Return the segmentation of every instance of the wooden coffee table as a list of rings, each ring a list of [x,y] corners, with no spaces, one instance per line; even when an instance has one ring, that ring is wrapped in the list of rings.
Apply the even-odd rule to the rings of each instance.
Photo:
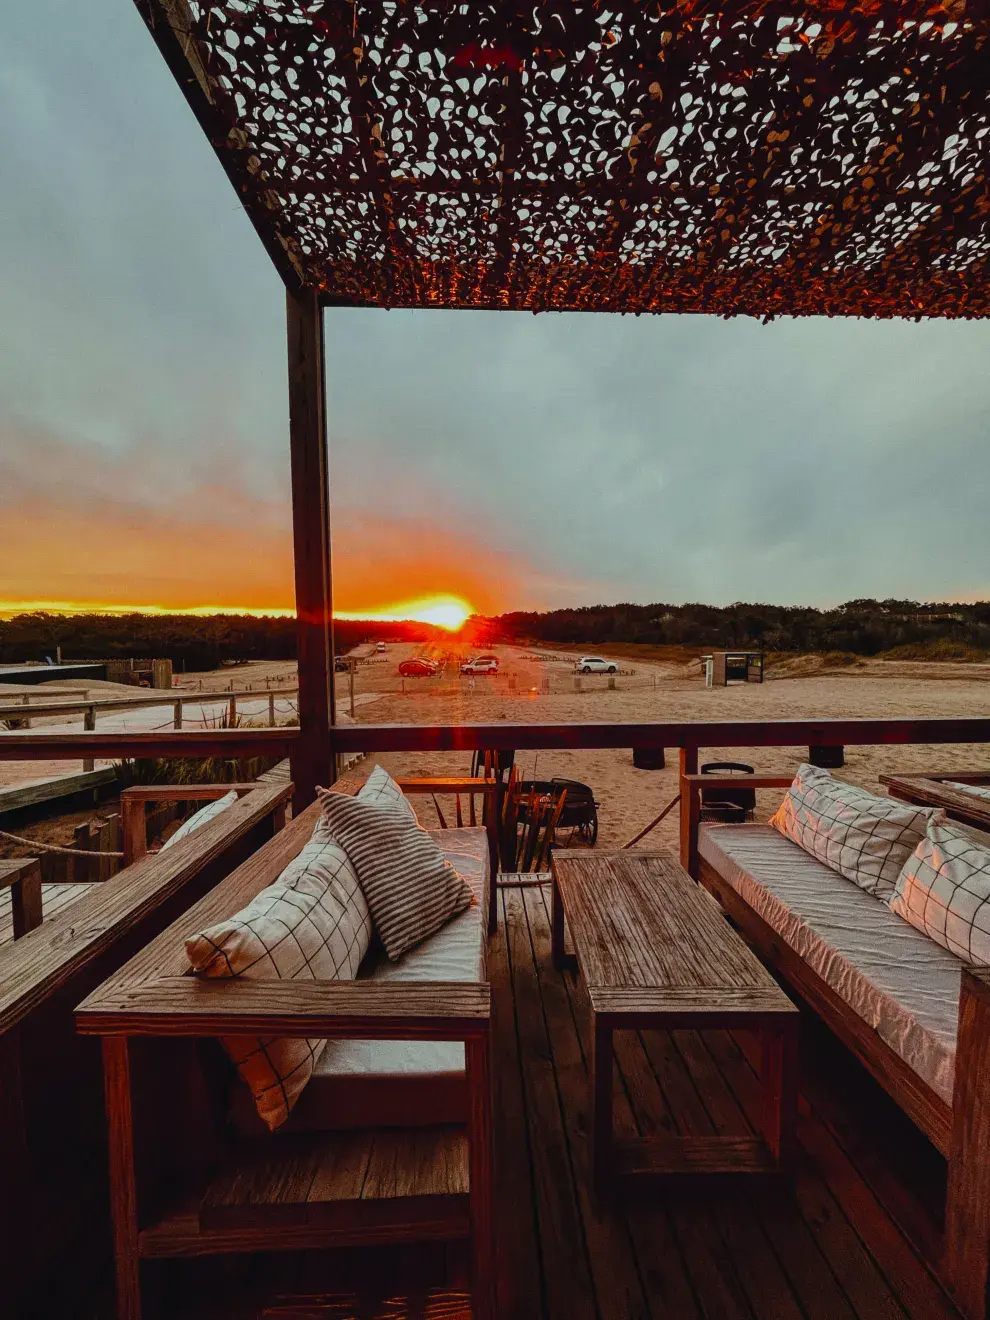
[[[553,899],[552,948],[555,965],[571,963],[564,949],[564,914],[590,1001],[592,1017],[592,1139],[595,1185],[601,1190],[623,1175],[771,1173],[788,1168],[795,1143],[798,1011],[714,903],[669,853],[622,853],[616,854],[554,854],[552,861]],[[648,1028],[746,1028],[761,1038],[763,1098],[759,1135],[613,1139],[613,1031]]]

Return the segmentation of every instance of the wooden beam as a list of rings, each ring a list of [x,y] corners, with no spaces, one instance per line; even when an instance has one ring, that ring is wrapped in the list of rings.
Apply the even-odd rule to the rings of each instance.
[[[195,34],[195,24],[187,0],[133,0],[192,111],[210,143],[272,261],[288,289],[300,289],[303,283],[302,264],[296,241],[264,173],[253,167],[255,147],[238,121],[234,101],[207,67],[203,50]]]
[[[290,755],[300,736],[300,730],[292,728],[234,730],[170,731],[131,733],[18,731],[0,734],[0,760],[74,760],[84,757],[90,759],[178,758],[197,759],[215,757],[231,759],[257,756],[281,758]]]
[[[292,754],[292,777],[295,784],[294,809],[299,810],[314,800],[316,784],[329,784],[336,777],[330,730],[333,723],[333,691],[329,541],[329,498],[325,414],[325,380],[323,346],[323,314],[313,289],[298,294],[287,291],[287,330],[293,535],[297,632],[300,738]]]

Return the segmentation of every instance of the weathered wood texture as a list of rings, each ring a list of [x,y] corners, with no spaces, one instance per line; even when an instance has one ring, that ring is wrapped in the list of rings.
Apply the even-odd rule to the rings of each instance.
[[[990,970],[984,968],[964,972],[960,1005],[956,1073],[953,1104],[954,1115],[946,1207],[945,1260],[947,1277],[963,1313],[974,1320],[984,1320],[990,1300]]]
[[[592,1194],[588,1154],[589,1078],[588,1003],[580,977],[551,967],[548,892],[533,888],[500,892],[501,922],[488,959],[492,979],[497,1297],[499,1320],[815,1320],[958,1320],[958,1314],[921,1259],[915,1244],[936,1235],[936,1208],[926,1174],[941,1163],[921,1136],[813,1017],[802,1027],[806,1046],[794,1182],[704,1191],[683,1184],[634,1199],[598,1203]],[[288,1320],[380,1315],[429,1320],[472,1320],[466,1252],[417,1246],[406,1254],[395,1249],[260,1258],[256,1268],[233,1271],[219,1262],[170,1262],[159,1279],[194,1320]],[[628,1032],[618,1038],[613,1101],[617,1134],[626,1139],[659,1134],[751,1138],[760,1131],[761,1079],[737,1039],[724,1031]]]
[[[561,965],[561,910],[565,914],[591,1010],[592,1056],[592,1142],[595,1183],[601,1191],[624,1174],[764,1173],[786,1166],[792,1154],[796,1104],[797,1010],[715,905],[671,855],[622,853],[573,856],[557,853],[552,862],[554,952],[556,965]],[[614,1139],[612,1106],[614,1033],[619,1028],[706,1028],[734,1026],[756,1031],[764,1050],[764,1093],[759,1136],[745,1140],[658,1138]]]
[[[51,919],[58,913],[71,906],[91,890],[93,886],[89,883],[70,883],[43,884],[40,888],[40,907],[42,920]],[[0,946],[7,945],[20,936],[18,930],[12,903],[10,889],[0,889]]]

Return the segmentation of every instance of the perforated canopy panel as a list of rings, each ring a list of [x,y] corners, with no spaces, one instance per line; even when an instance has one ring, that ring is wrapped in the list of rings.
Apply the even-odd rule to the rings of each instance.
[[[990,28],[987,0],[930,3],[832,0],[805,4],[532,0],[527,6],[482,0],[312,0],[136,0],[286,279],[319,286],[327,301],[355,305],[775,314],[985,316],[990,310],[988,273]]]

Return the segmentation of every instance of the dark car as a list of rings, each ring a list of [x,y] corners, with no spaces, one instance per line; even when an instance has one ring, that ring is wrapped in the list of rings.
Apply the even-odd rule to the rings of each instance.
[[[437,666],[431,661],[421,658],[411,658],[401,662],[398,667],[400,675],[407,676],[434,676],[437,672]]]
[[[338,655],[334,657],[334,668],[335,672],[347,672],[350,668],[350,662],[348,658],[344,656]]]

